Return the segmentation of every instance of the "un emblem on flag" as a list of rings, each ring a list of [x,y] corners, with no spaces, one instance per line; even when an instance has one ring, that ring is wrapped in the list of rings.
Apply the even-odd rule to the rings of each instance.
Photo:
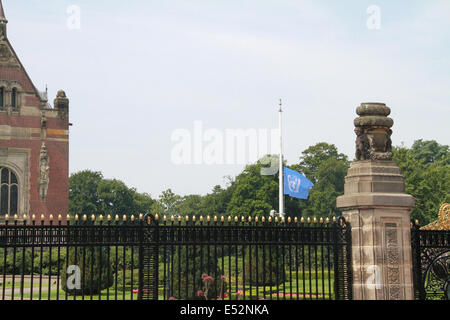
[[[288,185],[290,192],[297,193],[299,192],[301,184],[301,179],[298,177],[290,175],[288,175]]]

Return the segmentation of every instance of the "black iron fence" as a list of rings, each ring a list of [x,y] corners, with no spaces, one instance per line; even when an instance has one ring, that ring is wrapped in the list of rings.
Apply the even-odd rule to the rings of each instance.
[[[414,280],[415,298],[421,300],[450,300],[450,231],[446,230],[420,230],[416,223],[412,229],[413,274]]]
[[[213,218],[179,217],[161,218],[142,215],[138,218],[130,217],[93,217],[63,221],[61,217],[47,226],[25,218],[22,222],[17,219],[0,227],[0,300],[166,300],[170,299],[255,300],[352,299],[351,249],[350,226],[343,218],[328,220],[261,218]]]

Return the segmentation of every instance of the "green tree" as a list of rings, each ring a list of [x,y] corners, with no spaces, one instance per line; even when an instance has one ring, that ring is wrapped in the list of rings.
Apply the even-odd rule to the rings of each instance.
[[[134,200],[134,190],[129,189],[124,183],[115,179],[110,180],[103,180],[99,182],[98,187],[98,191],[99,205],[100,211],[104,214],[109,214],[113,215],[118,214],[130,214],[135,213]]]
[[[100,172],[96,172],[85,170],[71,175],[69,179],[69,212],[71,215],[80,214],[98,213],[100,208],[98,193],[98,185],[103,180],[103,176]]]
[[[171,216],[172,215],[178,215],[179,213],[177,209],[180,204],[182,200],[182,196],[176,195],[171,189],[167,189],[169,190],[163,191],[159,198],[152,206],[152,213],[154,214]]]
[[[448,146],[441,145],[435,141],[429,141],[417,140],[410,149],[403,146],[393,148],[394,159],[400,168],[405,178],[406,192],[410,194],[414,197],[416,204],[411,213],[411,217],[420,221],[422,225],[436,220],[440,205],[450,201],[450,155]]]
[[[114,179],[104,179],[102,173],[85,170],[71,175],[69,179],[69,212],[71,215],[80,214],[109,214],[113,215],[118,214],[125,214],[129,215],[149,212],[154,200],[153,201],[148,193],[138,193],[136,189],[127,187],[122,181]]]

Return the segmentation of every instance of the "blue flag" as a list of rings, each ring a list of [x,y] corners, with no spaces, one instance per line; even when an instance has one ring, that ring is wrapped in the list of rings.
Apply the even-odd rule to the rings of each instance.
[[[284,167],[284,194],[290,195],[292,197],[300,199],[308,199],[309,191],[314,185],[311,181],[307,179],[304,175],[288,168]]]

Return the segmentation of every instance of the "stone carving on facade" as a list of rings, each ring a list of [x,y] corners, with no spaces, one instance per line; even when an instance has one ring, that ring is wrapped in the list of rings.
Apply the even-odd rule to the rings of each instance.
[[[42,202],[46,201],[47,194],[49,182],[49,169],[50,171],[49,162],[49,158],[48,151],[45,145],[45,142],[43,142],[40,151],[38,171],[39,175],[38,182],[39,190],[39,194]]]
[[[65,120],[68,119],[69,105],[69,100],[66,95],[66,94],[63,90],[59,90],[55,99],[54,100],[54,107],[57,111],[58,109],[58,114],[60,118]]]
[[[356,148],[355,161],[371,160],[392,160],[392,139],[391,141],[392,130],[390,129],[393,125],[393,120],[388,117],[390,110],[385,104],[377,103],[364,103],[356,109],[359,117],[354,120],[356,137]]]
[[[41,118],[41,139],[44,140],[46,139],[47,127],[47,119],[45,114],[43,111]]]
[[[397,232],[397,225],[394,223],[387,223],[385,226],[385,244],[386,246],[385,261],[387,273],[387,300],[398,300],[402,299],[402,297],[400,285],[401,281],[400,276],[400,253],[398,245]]]

